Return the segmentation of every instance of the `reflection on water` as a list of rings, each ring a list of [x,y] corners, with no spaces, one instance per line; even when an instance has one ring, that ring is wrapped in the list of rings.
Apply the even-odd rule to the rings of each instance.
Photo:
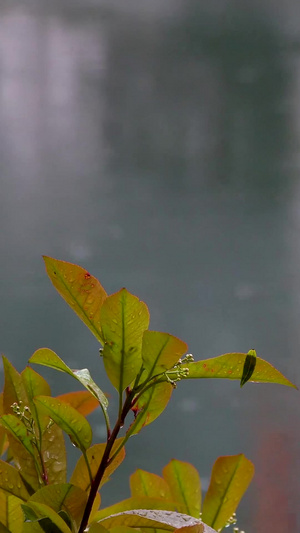
[[[299,190],[293,165],[298,126],[290,120],[297,110],[297,56],[278,21],[261,10],[233,4],[221,9],[215,3],[177,2],[173,16],[168,16],[168,1],[160,17],[158,4],[148,13],[111,9],[71,7],[0,7],[0,95],[1,235],[2,274],[0,281],[2,298],[1,349],[21,369],[35,348],[47,345],[59,353],[72,367],[84,367],[99,347],[69,313],[50,287],[38,258],[43,253],[82,264],[100,278],[110,293],[124,285],[149,303],[152,328],[171,332],[189,341],[189,350],[198,358],[253,348],[299,384],[298,337],[298,217]],[[239,524],[246,530],[281,532],[283,523],[296,530],[299,473],[296,466],[299,437],[299,404],[293,391],[273,386],[247,386],[241,391],[236,383],[185,383],[177,389],[165,414],[129,445],[127,461],[122,467],[123,481],[109,483],[103,498],[110,502],[127,495],[127,475],[137,467],[158,471],[172,457],[193,462],[207,480],[211,466],[217,455],[243,452],[257,464],[258,472],[246,501],[241,507]],[[110,387],[101,374],[97,357],[88,365],[105,390]],[[50,373],[49,378],[55,393],[70,385]],[[281,500],[280,521],[274,523],[274,503]],[[96,431],[98,439],[102,434],[101,422]]]

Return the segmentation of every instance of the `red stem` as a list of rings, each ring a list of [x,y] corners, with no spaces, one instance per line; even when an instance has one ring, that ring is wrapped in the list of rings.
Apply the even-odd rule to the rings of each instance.
[[[95,498],[97,493],[102,479],[106,469],[109,463],[109,458],[112,448],[120,430],[124,424],[124,420],[131,408],[132,400],[133,395],[129,394],[126,399],[121,413],[118,419],[112,432],[108,439],[102,459],[95,477],[92,482],[90,491],[88,499],[78,533],[84,533],[88,523],[89,518]]]

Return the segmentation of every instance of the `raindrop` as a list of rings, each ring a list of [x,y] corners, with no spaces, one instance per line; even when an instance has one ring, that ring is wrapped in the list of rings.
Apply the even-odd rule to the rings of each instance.
[[[52,469],[54,472],[58,472],[62,470],[63,468],[63,466],[61,462],[56,462],[52,465]]]

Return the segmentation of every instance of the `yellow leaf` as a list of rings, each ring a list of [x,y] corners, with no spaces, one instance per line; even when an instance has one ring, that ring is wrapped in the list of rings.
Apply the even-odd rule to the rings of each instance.
[[[219,457],[213,466],[210,484],[203,503],[202,518],[204,522],[219,531],[223,528],[234,513],[242,497],[249,485],[254,473],[254,465],[242,454],[238,455]]]

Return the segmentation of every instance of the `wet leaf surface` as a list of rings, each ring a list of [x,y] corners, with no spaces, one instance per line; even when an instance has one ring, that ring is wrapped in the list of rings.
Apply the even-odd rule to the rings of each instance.
[[[107,296],[106,292],[98,280],[83,268],[74,264],[44,256],[44,259],[47,272],[54,286],[59,293],[100,342],[102,342],[102,337],[100,319],[100,313],[101,307]]]
[[[189,370],[189,374],[186,379],[209,378],[216,378],[237,380],[241,380],[245,361],[247,353],[229,353],[217,357],[191,363],[185,365]],[[254,371],[250,379],[250,382],[254,382],[275,383],[297,388],[294,384],[290,381],[280,372],[269,363],[261,358],[257,357]]]
[[[142,362],[141,353],[143,332],[148,328],[149,322],[149,312],[146,304],[142,302],[135,296],[130,293],[125,289],[121,289],[120,291],[108,297],[101,308],[100,317],[103,335],[105,343],[103,353],[103,358],[106,371],[111,382],[120,394],[134,379],[139,372]]]
[[[201,502],[201,488],[200,479],[197,469],[189,463],[175,460],[171,460],[168,465],[165,466],[163,470],[163,477],[170,487],[173,501],[176,502],[178,511],[192,516],[196,518],[200,518]]]
[[[44,396],[39,396],[35,398],[36,405],[49,415],[58,426],[69,435],[73,443],[78,447],[83,450],[87,449],[90,445],[92,440],[92,431],[89,423],[78,411],[69,405],[59,401],[55,398]]]
[[[219,457],[213,466],[210,484],[203,503],[202,516],[203,521],[217,530],[221,530],[226,524],[236,510],[241,499],[248,487],[254,474],[254,465],[242,454],[238,455]]]

